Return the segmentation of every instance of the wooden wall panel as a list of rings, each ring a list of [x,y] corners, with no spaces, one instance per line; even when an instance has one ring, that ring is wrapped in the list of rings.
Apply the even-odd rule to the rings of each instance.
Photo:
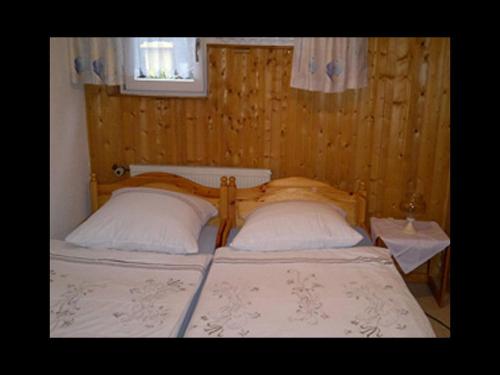
[[[207,98],[162,98],[116,95],[108,95],[109,90],[99,86],[86,85],[86,95],[90,151],[92,168],[101,182],[116,181],[111,169],[113,163],[133,163],[207,165],[271,168],[274,178],[289,176],[304,176],[324,180],[341,189],[354,189],[360,181],[365,181],[368,191],[368,215],[400,217],[399,202],[409,186],[413,185],[423,193],[428,206],[425,218],[435,220],[449,230],[450,106],[450,41],[446,38],[369,38],[369,85],[365,88],[337,94],[326,94],[293,89],[289,86],[293,51],[290,47],[235,46],[214,45],[208,46],[209,94]]]

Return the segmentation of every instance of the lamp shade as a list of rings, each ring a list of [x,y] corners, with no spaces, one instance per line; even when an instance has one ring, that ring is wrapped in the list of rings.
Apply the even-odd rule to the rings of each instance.
[[[422,194],[412,192],[406,194],[402,201],[400,205],[400,210],[405,213],[409,217],[413,217],[417,214],[421,214],[421,213],[425,212],[426,206],[425,202],[423,198]]]

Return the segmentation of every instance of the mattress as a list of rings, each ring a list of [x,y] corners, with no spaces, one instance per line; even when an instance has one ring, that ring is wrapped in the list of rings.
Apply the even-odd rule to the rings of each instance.
[[[188,314],[190,306],[203,280],[212,257],[210,254],[176,255],[158,253],[125,251],[105,249],[90,249],[74,246],[63,241],[51,240],[50,245],[50,337],[176,337]]]
[[[211,225],[207,224],[201,229],[200,234],[198,240],[199,253],[204,254],[213,254],[215,250],[215,246],[217,235],[218,229],[218,225]]]
[[[217,250],[200,297],[185,333],[185,337],[435,337],[430,322],[395,267],[387,249],[370,246],[325,250],[307,250],[274,252],[238,251],[225,247]]]

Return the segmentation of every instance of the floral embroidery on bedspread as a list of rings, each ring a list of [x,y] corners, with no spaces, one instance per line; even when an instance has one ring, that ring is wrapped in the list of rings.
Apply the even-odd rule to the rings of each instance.
[[[55,270],[51,269],[50,270],[50,282],[53,282],[56,277],[57,276],[61,278],[66,278],[67,276],[67,274],[57,274]]]
[[[355,316],[351,323],[353,329],[365,337],[384,337],[384,329],[393,328],[400,330],[404,330],[408,327],[404,322],[406,316],[408,316],[408,311],[400,306],[395,298],[395,291],[392,285],[367,284],[363,285],[355,281],[351,281],[348,285],[344,285],[347,297],[360,301],[364,307],[363,311]],[[347,328],[345,331],[346,335],[354,334],[353,330]]]
[[[223,337],[225,330],[231,330],[236,331],[239,336],[247,336],[251,331],[245,328],[249,319],[257,319],[262,315],[258,312],[254,311],[249,307],[252,303],[246,294],[244,290],[227,282],[223,282],[219,284],[215,284],[211,292],[213,296],[223,300],[222,305],[217,312],[207,314],[200,317],[204,326],[204,331],[210,336]],[[259,292],[260,288],[255,286],[248,290],[252,293]],[[193,329],[199,327],[195,323],[191,328]]]
[[[56,302],[52,304],[50,309],[51,319],[50,331],[52,332],[57,329],[71,327],[75,322],[75,316],[81,308],[80,302],[84,297],[93,292],[95,288],[105,287],[105,285],[94,284],[90,284],[86,282],[83,282],[77,285],[72,283],[66,285],[66,290]],[[55,271],[51,270],[51,276],[55,277],[56,275]],[[58,275],[63,278],[68,276],[64,274]],[[51,277],[51,283],[53,280]]]
[[[119,320],[122,324],[126,325],[130,323],[141,323],[147,328],[153,328],[163,324],[170,313],[165,302],[168,302],[168,297],[175,293],[186,291],[183,281],[171,278],[163,282],[153,279],[149,279],[145,281],[143,286],[129,289],[131,296],[131,303],[130,311],[126,312],[116,312],[112,315]],[[190,288],[196,284],[189,283]]]
[[[316,275],[312,273],[302,279],[300,271],[293,269],[289,269],[286,273],[291,274],[291,278],[287,279],[286,283],[292,287],[291,294],[296,296],[298,299],[298,307],[295,312],[295,316],[288,317],[289,321],[302,321],[312,325],[317,325],[320,317],[322,319],[327,319],[330,317],[321,309],[323,305],[320,299],[319,295],[314,291],[318,288],[323,288],[323,286],[316,281]]]

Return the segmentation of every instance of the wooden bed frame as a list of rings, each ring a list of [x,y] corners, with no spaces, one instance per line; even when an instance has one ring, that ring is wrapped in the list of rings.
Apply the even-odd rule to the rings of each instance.
[[[146,173],[124,179],[115,183],[99,184],[94,173],[91,174],[90,188],[91,196],[91,208],[93,213],[105,203],[107,202],[114,190],[126,187],[145,187],[156,188],[193,195],[206,200],[215,206],[219,210],[219,215],[210,220],[208,224],[213,224],[218,225],[218,231],[216,241],[216,248],[221,246],[224,232],[228,223],[228,206],[227,201],[228,193],[227,177],[221,178],[221,189],[204,186],[180,176],[168,173],[160,172],[154,172],[152,173]]]
[[[352,224],[368,230],[366,219],[366,192],[365,185],[362,181],[355,192],[346,192],[333,187],[327,183],[303,177],[292,177],[277,179],[261,185],[251,188],[237,189],[235,177],[231,176],[228,180],[227,193],[224,191],[224,196],[227,194],[228,213],[226,226],[222,236],[222,243],[225,247],[229,233],[232,227],[241,227],[249,213],[266,203],[290,200],[306,200],[322,202],[332,202],[336,204],[347,213],[347,221]]]

